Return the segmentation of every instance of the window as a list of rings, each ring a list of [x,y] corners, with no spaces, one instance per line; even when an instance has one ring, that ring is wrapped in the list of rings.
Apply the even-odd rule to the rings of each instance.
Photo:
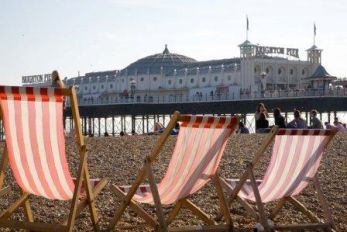
[[[282,69],[278,69],[278,74],[280,75],[282,73]]]
[[[124,83],[124,79],[122,79],[122,83]]]
[[[227,78],[228,81],[231,81],[231,77],[230,74]]]
[[[192,83],[194,83],[194,79],[192,79],[194,78],[190,79],[190,83],[194,84]]]
[[[305,70],[303,68],[302,73],[302,75],[305,75]]]
[[[168,84],[171,85],[172,83],[172,81],[170,80],[168,80]]]
[[[202,79],[203,84],[205,81],[206,83],[206,78],[204,76]]]
[[[266,73],[268,74],[270,72],[269,68],[266,68]]]
[[[218,82],[218,76],[215,76],[214,78],[215,82]]]
[[[140,80],[142,83],[144,81],[144,77],[141,77]]]
[[[86,85],[84,89],[87,90],[88,90],[88,87]]]
[[[293,75],[294,74],[294,70],[292,69],[290,69],[290,75]]]
[[[101,89],[104,89],[104,85],[101,85]]]
[[[179,79],[179,84],[182,84],[183,82],[183,80],[181,79]]]
[[[154,82],[157,81],[157,77],[153,77],[153,80]]]
[[[97,89],[96,88],[96,86],[93,86],[93,90]]]
[[[109,86],[112,90],[113,86],[111,83]]]

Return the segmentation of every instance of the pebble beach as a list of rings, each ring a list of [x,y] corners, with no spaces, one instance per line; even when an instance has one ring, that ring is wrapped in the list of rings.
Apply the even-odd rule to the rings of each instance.
[[[96,198],[96,204],[99,215],[101,229],[106,229],[109,222],[114,215],[121,200],[110,189],[111,184],[124,185],[132,184],[147,155],[149,154],[159,138],[159,135],[136,135],[134,136],[86,138],[86,142],[88,150],[88,160],[89,172],[92,178],[103,177],[109,177],[110,182]],[[332,212],[337,231],[347,231],[347,133],[339,132],[330,144],[321,162],[318,174],[322,189]],[[266,135],[256,134],[248,135],[232,135],[229,139],[220,166],[220,175],[229,178],[237,178],[244,172],[246,163],[251,160]],[[68,213],[70,208],[70,202],[47,200],[33,195],[30,199],[35,221],[54,223],[60,223]],[[217,196],[211,182],[204,189],[189,198],[213,218],[217,216],[219,209]],[[145,225],[143,220],[132,211],[127,209],[121,220],[116,226],[115,231],[153,231],[151,227]],[[230,209],[235,231],[251,231],[257,222],[248,215],[242,207],[235,203]],[[164,175],[176,141],[176,136],[170,136],[154,166],[155,179],[159,182]],[[323,218],[323,213],[313,188],[309,185],[297,199],[303,203],[321,218]],[[11,186],[12,191],[0,200],[0,210],[4,210],[19,197],[20,191],[13,178],[9,167],[6,173],[5,186]],[[293,207],[286,205],[274,222],[291,223],[309,222],[303,214],[293,211]],[[204,224],[187,210],[183,209],[176,219],[170,226],[175,227],[190,226]],[[79,161],[74,142],[72,138],[66,138],[67,154],[71,172],[76,173]],[[76,222],[74,231],[92,231],[92,226],[88,210],[84,210]],[[257,178],[262,178],[270,158],[271,148],[266,153],[264,158],[257,167],[255,173]],[[23,220],[23,211],[21,208],[12,218],[14,219]],[[154,215],[155,209],[145,204],[145,209]],[[172,206],[163,208],[166,215],[172,210]],[[275,204],[266,204],[267,210],[272,209]],[[3,141],[0,146],[2,151],[4,147]],[[11,230],[2,228],[1,231],[9,231]]]

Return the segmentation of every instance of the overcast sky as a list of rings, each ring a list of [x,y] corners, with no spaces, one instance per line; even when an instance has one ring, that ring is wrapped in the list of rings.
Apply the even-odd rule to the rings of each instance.
[[[200,60],[231,58],[239,55],[238,45],[244,41],[246,36],[246,14],[249,18],[249,41],[268,46],[280,46],[300,49],[300,59],[306,60],[305,50],[313,45],[313,23],[316,23],[317,30],[316,45],[324,50],[322,62],[330,74],[340,77],[347,77],[347,5],[344,0],[292,0],[288,1],[256,0],[233,1],[227,0],[190,0],[73,0],[0,0],[0,83],[8,85],[21,83],[21,76],[49,73],[54,69],[59,70],[62,76],[72,77],[88,72],[121,69],[140,58],[156,53],[162,52],[166,43],[171,52],[182,54]]]

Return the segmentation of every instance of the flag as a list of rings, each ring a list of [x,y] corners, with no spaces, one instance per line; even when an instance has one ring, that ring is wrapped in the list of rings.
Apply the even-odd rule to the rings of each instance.
[[[249,23],[248,16],[246,16],[246,20],[247,28],[247,32],[249,29]]]
[[[314,22],[314,36],[316,36],[316,24]]]

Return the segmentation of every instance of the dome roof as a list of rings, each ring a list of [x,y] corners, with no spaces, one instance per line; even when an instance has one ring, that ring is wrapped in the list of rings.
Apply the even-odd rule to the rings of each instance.
[[[165,72],[163,73],[168,73],[173,71],[173,69],[179,68],[187,64],[197,62],[195,59],[182,55],[169,52],[166,44],[163,52],[142,58],[131,64],[121,71],[121,74],[126,74],[130,75],[152,73],[150,74]]]

